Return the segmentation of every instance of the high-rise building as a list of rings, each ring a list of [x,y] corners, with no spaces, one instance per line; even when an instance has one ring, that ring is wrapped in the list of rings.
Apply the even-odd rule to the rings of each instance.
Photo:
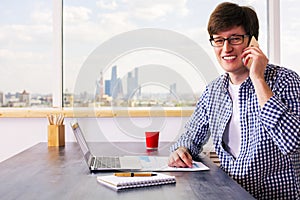
[[[135,77],[132,76],[132,72],[129,72],[127,78],[127,92],[126,99],[130,98],[133,94],[135,89]]]
[[[172,95],[176,95],[177,93],[176,83],[174,83],[170,85],[170,94]]]
[[[119,78],[118,78],[114,89],[113,90],[112,96],[114,99],[118,98],[122,98],[124,97],[123,92],[123,87],[122,80]]]
[[[116,95],[115,95],[117,91],[114,89],[116,89],[117,81],[117,67],[116,65],[112,67],[111,75],[110,84],[110,93],[113,98],[115,98]]]
[[[137,93],[134,95],[140,95],[140,90],[138,88],[138,68],[135,68],[134,72],[135,72],[133,77],[132,72],[128,72],[127,81],[127,96],[126,94],[127,99],[131,97],[132,97],[133,93]]]
[[[30,94],[24,90],[20,95],[19,93],[19,101],[25,104],[25,106],[29,106],[30,104]]]
[[[111,80],[105,80],[105,93],[106,95],[111,96]]]
[[[120,78],[117,78],[117,67],[116,65],[112,67],[111,77],[110,84],[110,94],[111,94],[110,96],[114,99],[116,99],[118,97],[123,97],[123,89],[122,82]]]
[[[138,86],[138,68],[136,67],[134,71],[135,71],[135,85]]]
[[[101,71],[100,76],[100,77],[101,78],[97,79],[96,84],[96,90],[95,94],[97,98],[102,99],[104,94],[103,91],[104,86],[103,79],[103,74]]]
[[[71,93],[66,89],[67,90],[63,93],[63,97],[64,107],[73,107],[74,105],[74,95]]]
[[[3,92],[0,92],[0,106],[2,106],[6,103],[4,102],[5,100],[4,96],[5,98],[5,96]]]
[[[141,87],[139,85],[139,78],[138,73],[138,69],[136,66],[135,71],[135,82],[136,90],[138,90],[137,93],[137,97],[140,97],[141,95]]]

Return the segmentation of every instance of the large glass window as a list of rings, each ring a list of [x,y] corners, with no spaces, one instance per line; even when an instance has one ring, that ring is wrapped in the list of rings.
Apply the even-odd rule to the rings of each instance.
[[[284,1],[280,1],[280,14],[281,18],[280,23],[281,32],[280,36],[281,42],[281,64],[286,67],[292,69],[298,73],[299,75],[300,73],[300,68],[299,61],[297,58],[300,54],[300,40],[298,36],[298,35],[300,31],[300,22],[299,17],[300,17],[299,13],[300,3],[299,1],[291,0],[286,0]]]
[[[86,1],[82,0],[63,0],[63,81],[58,69],[62,66],[56,65],[54,55],[55,51],[53,47],[58,42],[53,35],[53,19],[58,20],[62,18],[53,16],[53,4],[61,1],[42,1],[38,0],[20,1],[3,0],[0,5],[1,11],[0,28],[0,107],[53,107],[53,92],[59,98],[60,90],[64,91],[62,97],[64,107],[99,107],[112,106],[135,107],[187,107],[194,106],[206,83],[222,72],[214,56],[213,49],[209,43],[206,28],[209,15],[215,7],[222,0],[209,0],[205,1],[189,0],[171,0],[149,1],[129,0],[131,1],[103,0]],[[260,19],[260,45],[266,53],[267,39],[266,1],[235,0],[236,3],[253,6],[257,12]]]
[[[222,72],[216,61],[212,48],[209,43],[206,28],[209,16],[218,3],[223,2],[219,0],[198,1],[194,0],[167,0],[147,1],[133,0],[127,1],[109,0],[96,0],[92,1],[78,0],[63,0],[63,32],[64,50],[63,54],[64,78],[64,107],[93,107],[114,106],[137,107],[161,106],[166,107],[187,107],[194,106],[200,94],[207,83]],[[266,1],[248,1],[233,1],[240,4],[253,6],[260,18],[260,45],[267,53],[267,32]]]
[[[0,77],[0,107],[52,107],[52,93],[53,89],[51,85],[54,76],[52,63],[53,59],[53,51],[52,6],[52,1],[29,0],[25,1],[7,0],[2,0],[0,6]]]

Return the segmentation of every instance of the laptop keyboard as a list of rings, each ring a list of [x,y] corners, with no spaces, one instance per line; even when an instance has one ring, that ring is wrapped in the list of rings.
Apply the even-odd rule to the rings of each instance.
[[[97,157],[95,161],[95,168],[119,168],[121,167],[119,157]]]

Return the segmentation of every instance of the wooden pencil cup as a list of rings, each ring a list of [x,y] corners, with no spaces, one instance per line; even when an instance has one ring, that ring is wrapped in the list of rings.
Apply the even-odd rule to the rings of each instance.
[[[48,125],[48,146],[65,146],[65,125]]]

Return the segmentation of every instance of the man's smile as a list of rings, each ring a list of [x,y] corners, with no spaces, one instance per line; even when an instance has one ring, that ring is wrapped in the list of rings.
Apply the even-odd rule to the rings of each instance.
[[[237,56],[230,55],[232,56],[223,56],[222,58],[225,60],[229,61],[233,60],[237,58]]]

